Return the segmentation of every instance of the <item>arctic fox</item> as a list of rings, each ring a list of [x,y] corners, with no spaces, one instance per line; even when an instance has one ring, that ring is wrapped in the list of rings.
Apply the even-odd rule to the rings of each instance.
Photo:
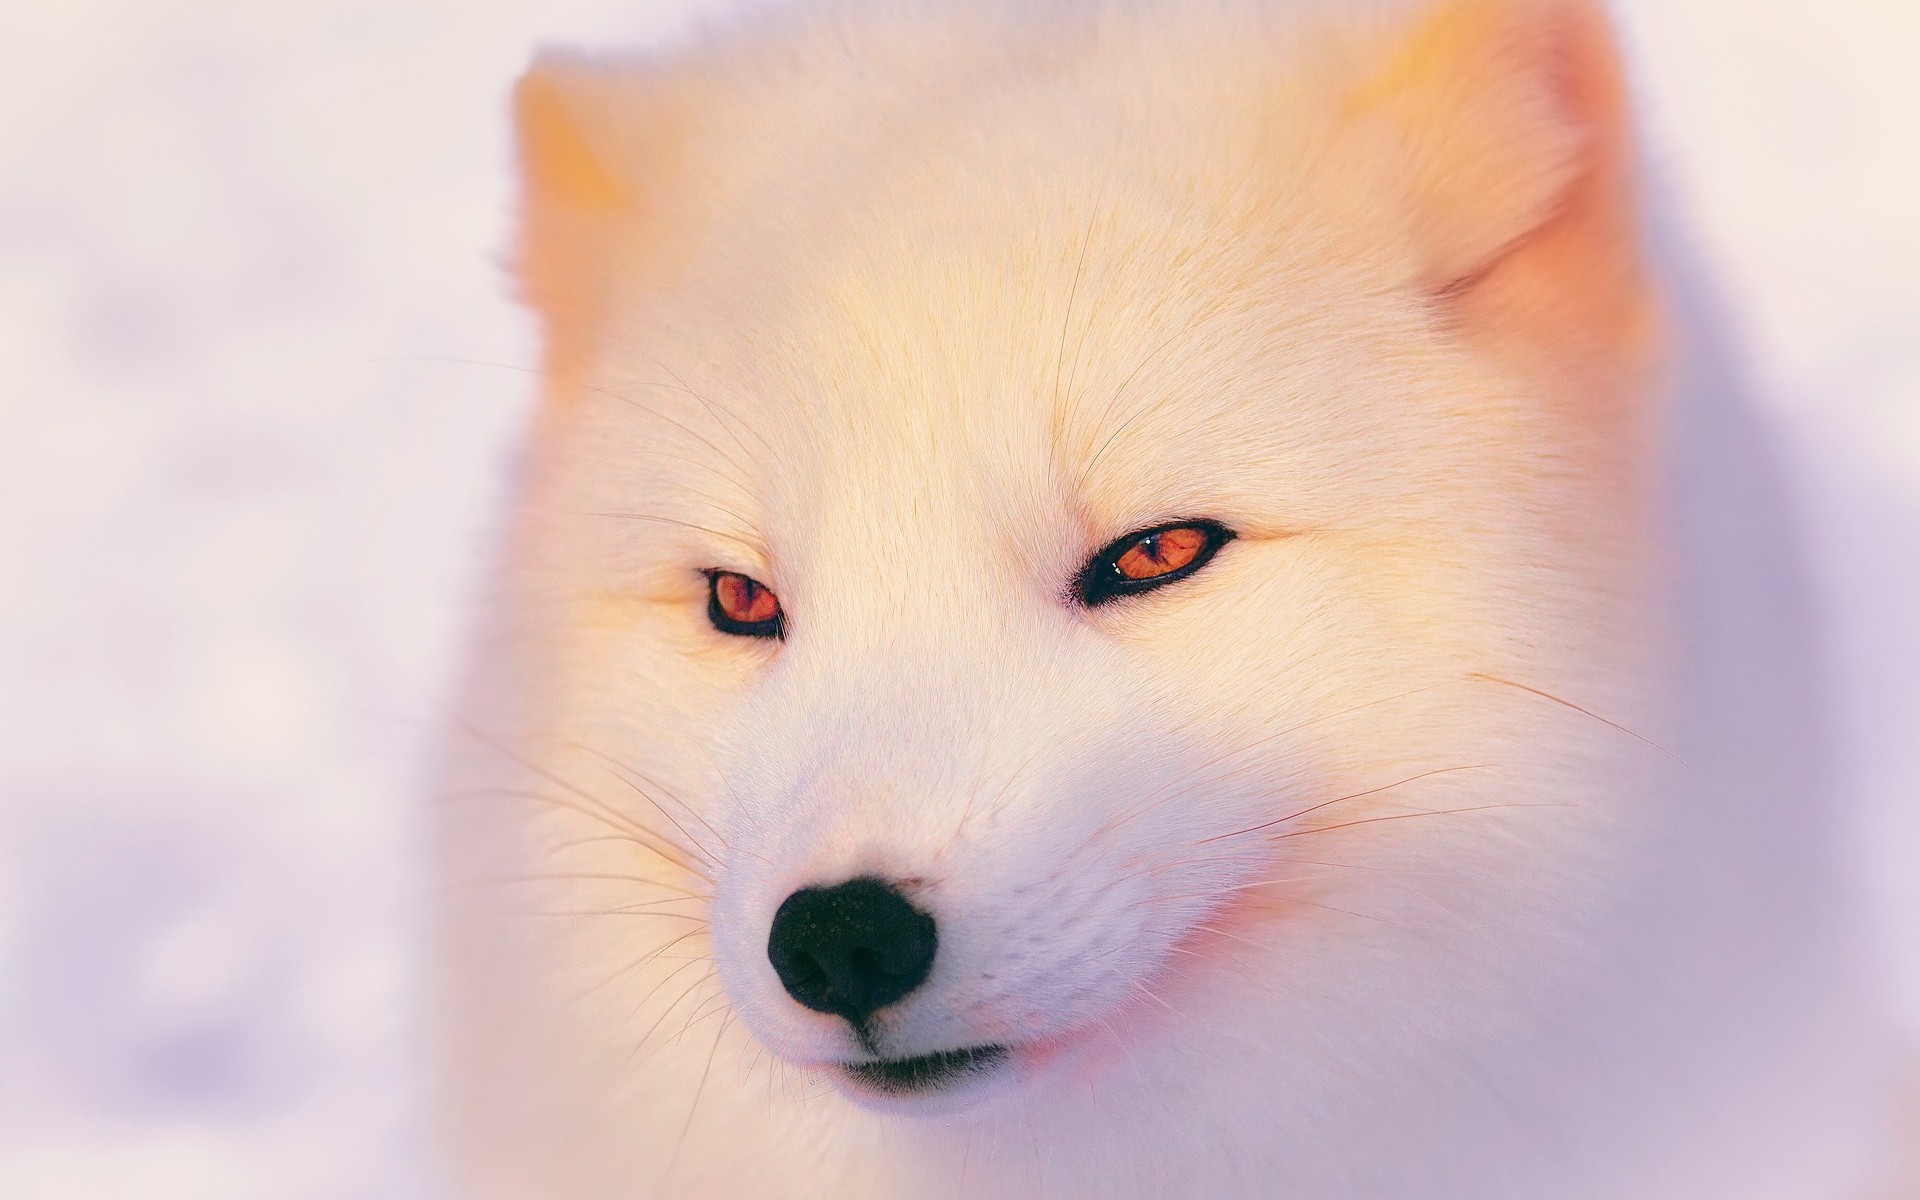
[[[447,869],[445,1115],[458,1193],[489,1198],[1285,1197],[1294,1200],[1827,1200],[1868,1195],[1892,1138],[1877,1114],[1884,1049],[1848,939],[1845,877],[1831,860],[1816,658],[1805,637],[1784,514],[1702,331],[1685,328],[1669,256],[1650,252],[1626,90],[1604,12],[1591,0],[1005,3],[834,6],[764,18],[663,61],[552,55],[534,64],[516,94],[525,184],[520,276],[547,329],[549,378],[439,829]]]

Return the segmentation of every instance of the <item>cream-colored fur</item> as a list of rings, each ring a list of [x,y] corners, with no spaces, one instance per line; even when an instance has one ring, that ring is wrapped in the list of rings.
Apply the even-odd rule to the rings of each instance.
[[[1604,18],[1587,0],[858,6],[763,19],[664,62],[548,57],[518,91],[527,183],[522,275],[549,328],[551,379],[440,825],[448,870],[445,1111],[462,1195],[509,1198],[982,1196],[1834,1200],[1868,1186],[1876,1168],[1872,1031],[1845,941],[1845,891],[1826,860],[1817,682],[1764,469],[1646,246],[1625,93]],[[772,912],[793,889],[865,873],[910,880],[942,930],[933,978],[880,1019],[873,1048],[783,993],[765,953]],[[1127,530],[1198,516],[1240,534],[1202,573],[1162,591],[1091,611],[1066,596],[1086,556]],[[833,1063],[1010,1044],[1014,1065],[987,1083],[902,1102],[854,1094]],[[730,638],[708,624],[705,569],[742,571],[775,589],[791,623],[785,642]]]

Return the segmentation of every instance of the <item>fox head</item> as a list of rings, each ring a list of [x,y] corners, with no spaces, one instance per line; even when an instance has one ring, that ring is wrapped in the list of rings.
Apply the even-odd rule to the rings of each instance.
[[[550,56],[531,69],[516,95],[526,187],[520,273],[548,331],[550,384],[531,457],[512,575],[520,721],[508,748],[531,772],[528,825],[552,922],[539,930],[586,1057],[621,1079],[672,1038],[831,1083],[871,1107],[935,1111],[1060,1079],[1176,1088],[1193,1056],[1326,1042],[1347,1024],[1377,1039],[1515,979],[1487,969],[1489,927],[1541,923],[1602,877],[1615,785],[1649,714],[1637,682],[1659,639],[1643,604],[1656,559],[1641,526],[1659,320],[1638,247],[1626,106],[1605,22],[1587,0],[1441,0],[1437,3],[1034,13],[830,21],[698,49],[669,64]]]

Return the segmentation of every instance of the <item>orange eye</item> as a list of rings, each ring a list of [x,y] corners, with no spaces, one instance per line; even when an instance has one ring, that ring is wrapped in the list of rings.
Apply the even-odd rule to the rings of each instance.
[[[777,639],[784,635],[784,614],[777,597],[769,588],[750,577],[733,572],[714,570],[707,572],[710,584],[709,619],[716,629],[734,635]]]
[[[1075,581],[1075,592],[1082,603],[1092,607],[1116,598],[1156,588],[1193,574],[1206,564],[1220,548],[1234,537],[1234,533],[1216,521],[1189,520],[1136,531],[1116,540],[1089,561]]]
[[[1152,579],[1181,569],[1192,563],[1206,547],[1209,538],[1207,532],[1196,527],[1186,526],[1140,536],[1115,560],[1115,569],[1125,578],[1136,581]]]

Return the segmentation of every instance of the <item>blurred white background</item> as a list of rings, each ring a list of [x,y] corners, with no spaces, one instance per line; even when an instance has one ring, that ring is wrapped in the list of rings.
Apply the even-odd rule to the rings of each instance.
[[[633,45],[679,35],[696,0],[554,0],[476,5],[445,0],[4,0],[0,24],[0,1196],[10,1200],[368,1200],[429,1195],[417,1072],[421,796],[515,434],[531,404],[536,343],[498,265],[511,213],[506,93],[536,44]],[[1789,457],[1832,630],[1863,873],[1884,913],[1885,959],[1911,1013],[1920,1007],[1920,504],[1920,7],[1907,0],[1627,0],[1623,14],[1641,76],[1661,184],[1701,247],[1747,355],[1759,405]]]

